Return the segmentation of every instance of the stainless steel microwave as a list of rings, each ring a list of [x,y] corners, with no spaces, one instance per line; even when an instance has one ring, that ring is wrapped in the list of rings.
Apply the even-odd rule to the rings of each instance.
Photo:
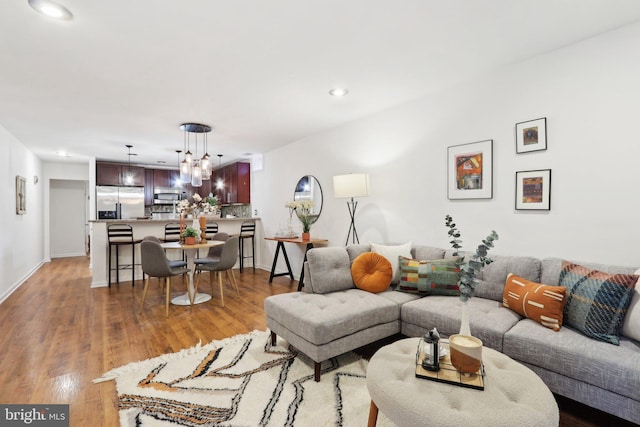
[[[175,202],[179,202],[183,197],[183,189],[165,188],[155,188],[154,191],[154,197],[153,204],[172,204]]]

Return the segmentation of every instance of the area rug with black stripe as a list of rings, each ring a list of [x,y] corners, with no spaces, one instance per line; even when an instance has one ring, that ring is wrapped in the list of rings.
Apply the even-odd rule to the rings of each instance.
[[[323,363],[321,380],[318,384],[313,378],[313,361],[297,351],[279,336],[277,345],[271,347],[269,333],[262,331],[254,331],[245,335],[240,335],[147,360],[130,364],[110,371],[93,382],[115,379],[119,403],[120,426],[206,426],[215,425],[238,426],[366,426],[370,401],[365,378],[367,361],[351,352]]]

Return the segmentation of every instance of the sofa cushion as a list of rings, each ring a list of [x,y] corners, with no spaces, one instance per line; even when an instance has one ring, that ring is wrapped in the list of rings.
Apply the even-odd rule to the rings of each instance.
[[[494,261],[485,267],[479,274],[480,285],[477,288],[474,295],[476,297],[486,298],[501,302],[505,284],[508,274],[511,273],[531,281],[538,282],[540,278],[540,273],[541,267],[540,260],[536,258],[523,256],[506,256],[500,255],[490,256]]]
[[[640,342],[640,286],[637,281],[635,287],[623,324],[621,333],[625,336]],[[640,276],[640,268],[633,273]]]
[[[307,254],[309,270],[311,292],[320,294],[354,288],[354,286],[351,275],[351,265],[348,253],[343,247],[322,247],[310,249]]]
[[[605,342],[593,340],[565,324],[560,331],[555,332],[547,328],[542,328],[533,320],[523,319],[505,334],[503,352],[515,360],[536,366],[556,373],[636,400],[640,400],[640,346],[629,339],[622,338],[619,347],[614,347]]]
[[[357,257],[363,253],[370,252],[371,250],[370,245],[366,244],[351,244],[346,247],[346,249],[349,255],[350,261],[353,262]]]
[[[397,284],[399,281],[399,257],[403,256],[411,259],[412,242],[408,242],[404,244],[391,246],[373,243],[370,244],[372,252],[377,253],[385,257],[391,264],[393,272],[393,276],[392,283]]]
[[[427,246],[421,245],[416,245],[412,250],[412,258],[417,259],[428,260],[439,259],[443,259],[445,254],[445,249]]]
[[[458,284],[460,271],[455,259],[417,260],[399,256],[400,280],[395,290],[403,292],[415,293],[421,295],[446,295],[455,296],[460,294]]]
[[[400,308],[396,303],[372,293],[356,289],[351,289],[324,294],[313,294],[298,292],[276,295],[266,298],[264,303],[266,315],[284,326],[292,332],[302,337],[315,345],[321,345],[365,329],[399,319]]]
[[[566,299],[566,288],[559,286],[549,286],[530,281],[510,273],[506,280],[503,298],[503,306],[508,308],[516,312],[521,315],[534,320],[544,326],[557,331],[561,328],[563,319],[563,312]]]
[[[479,283],[474,293],[474,297],[480,297],[502,302],[504,287],[508,274],[511,273],[531,281],[540,282],[541,267],[541,263],[539,259],[525,256],[515,256],[493,255],[489,252],[489,256],[494,262],[484,267],[477,276]],[[467,251],[463,251],[458,254],[468,260],[473,253]],[[445,258],[451,258],[454,250],[447,250],[445,254]],[[541,282],[542,283],[554,284],[556,283]]]
[[[631,299],[638,276],[625,274],[610,274],[588,268],[571,262],[563,261],[563,268],[560,273],[559,284],[567,288],[567,300],[564,313],[565,317],[565,322],[588,336],[600,340],[619,345],[619,334],[622,323]]]
[[[388,260],[381,255],[371,252],[365,252],[357,257],[353,262],[351,266],[352,279],[356,287],[363,290],[375,293],[381,292],[387,289],[391,283],[392,275],[392,270],[391,265]]]
[[[456,296],[429,296],[403,304],[401,310],[401,315],[403,334],[405,330],[405,324],[414,325],[420,328],[419,334],[423,334],[436,326],[441,335],[449,336],[458,333],[460,329],[462,307],[460,298]],[[472,335],[482,340],[484,345],[502,351],[503,334],[516,324],[522,317],[510,310],[503,307],[501,302],[474,297],[467,301],[470,326]],[[406,329],[416,330],[417,328],[410,326]]]

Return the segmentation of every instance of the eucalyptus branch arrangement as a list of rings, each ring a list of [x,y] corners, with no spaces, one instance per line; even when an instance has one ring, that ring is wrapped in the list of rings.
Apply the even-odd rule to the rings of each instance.
[[[487,256],[490,249],[494,247],[493,241],[498,240],[498,234],[492,230],[491,232],[476,249],[475,253],[467,261],[464,256],[459,256],[458,250],[462,249],[460,238],[461,234],[450,215],[446,215],[446,225],[449,229],[448,233],[449,237],[453,239],[450,242],[454,251],[453,256],[457,257],[457,263],[460,270],[460,278],[458,283],[460,290],[460,298],[463,302],[467,301],[472,297],[479,282],[476,276],[486,265],[490,264],[493,260]]]

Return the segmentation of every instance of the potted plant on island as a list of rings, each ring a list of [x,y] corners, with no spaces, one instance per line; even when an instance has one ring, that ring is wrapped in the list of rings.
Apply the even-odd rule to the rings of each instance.
[[[199,231],[191,227],[187,227],[183,232],[182,236],[183,236],[186,245],[192,245],[196,244],[196,238],[199,234]]]

